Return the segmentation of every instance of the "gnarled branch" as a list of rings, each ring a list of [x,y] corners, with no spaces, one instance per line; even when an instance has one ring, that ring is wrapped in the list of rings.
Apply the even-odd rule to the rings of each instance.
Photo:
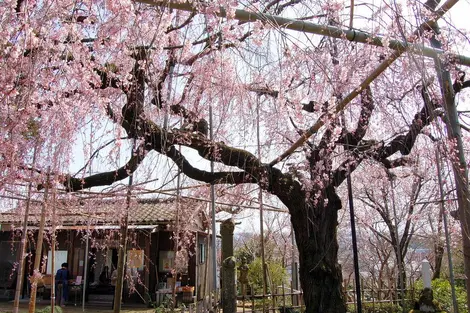
[[[216,172],[212,173],[207,171],[201,170],[192,166],[182,153],[175,148],[175,146],[171,146],[168,152],[167,156],[171,158],[182,172],[187,176],[198,181],[215,184],[230,184],[253,183],[257,183],[257,180],[252,176],[243,171],[228,171]]]
[[[141,153],[142,147],[140,147],[136,150],[139,153],[135,153],[126,164],[117,170],[100,173],[96,174],[86,177],[82,178],[78,178],[67,175],[65,180],[63,183],[67,191],[76,191],[88,188],[99,186],[103,186],[110,185],[127,177],[133,173],[137,169],[139,165],[145,157],[145,153]]]

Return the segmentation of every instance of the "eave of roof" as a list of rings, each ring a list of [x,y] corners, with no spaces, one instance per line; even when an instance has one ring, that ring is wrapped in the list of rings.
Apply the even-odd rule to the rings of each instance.
[[[111,201],[95,201],[93,202],[74,204],[65,204],[56,207],[54,217],[51,208],[46,209],[46,220],[49,225],[53,219],[56,225],[67,226],[92,225],[100,225],[107,226],[120,224],[122,218],[126,212],[126,207],[125,202]],[[128,217],[128,223],[131,225],[146,225],[170,223],[176,219],[176,202],[172,199],[167,200],[141,200],[133,202],[127,211]],[[0,214],[0,224],[18,225],[23,223],[25,210],[24,206],[20,206]],[[35,204],[30,207],[30,211],[28,215],[28,224],[32,226],[39,224],[41,211],[41,206]]]

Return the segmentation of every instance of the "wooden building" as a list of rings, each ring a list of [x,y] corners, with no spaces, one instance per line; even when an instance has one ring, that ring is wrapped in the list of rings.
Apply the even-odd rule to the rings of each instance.
[[[43,263],[41,268],[46,281],[51,281],[51,236],[55,228],[56,240],[56,271],[62,262],[67,262],[73,278],[78,285],[86,289],[87,301],[108,301],[113,292],[111,280],[113,269],[116,268],[119,243],[119,228],[124,215],[128,215],[128,235],[126,271],[123,301],[145,302],[158,299],[158,295],[169,291],[169,285],[194,286],[194,300],[199,300],[209,293],[211,277],[210,238],[208,230],[210,222],[207,218],[208,207],[205,202],[173,199],[161,200],[134,200],[127,209],[126,200],[114,200],[84,201],[72,204],[61,201],[49,204],[45,210],[46,222],[42,255]],[[16,283],[15,267],[19,260],[18,250],[25,208],[20,206],[0,214],[0,254],[2,258],[0,262],[0,288],[11,297]],[[26,272],[31,274],[36,250],[36,242],[42,206],[38,204],[31,206],[28,218],[28,232]],[[28,294],[27,282],[23,293]],[[83,286],[85,274],[88,282]]]

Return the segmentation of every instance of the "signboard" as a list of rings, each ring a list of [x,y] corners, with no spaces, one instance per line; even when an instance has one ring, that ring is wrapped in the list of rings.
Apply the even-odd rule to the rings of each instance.
[[[174,251],[160,251],[159,254],[159,271],[162,272],[169,272],[172,270],[174,262]]]
[[[129,268],[135,268],[133,269],[143,270],[144,266],[144,251],[142,250],[128,250],[127,253],[127,264]]]

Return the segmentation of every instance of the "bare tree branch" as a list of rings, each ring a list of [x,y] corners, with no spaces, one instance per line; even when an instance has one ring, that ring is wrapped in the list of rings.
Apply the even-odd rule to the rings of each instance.
[[[116,170],[97,174],[82,178],[77,178],[67,175],[63,184],[67,191],[76,191],[88,188],[99,186],[105,186],[121,180],[128,177],[136,170],[142,161],[145,157],[145,153],[138,152],[134,154],[126,164],[120,168]],[[139,151],[143,150],[141,146],[135,151]],[[43,187],[37,187],[40,189]]]
[[[407,133],[404,135],[400,135],[394,138],[390,143],[386,145],[381,149],[377,151],[377,159],[380,160],[387,158],[395,153],[399,151],[403,155],[409,155],[418,135],[420,134],[422,129],[430,123],[437,115],[436,111],[438,104],[431,100],[428,94],[426,86],[423,86],[421,90],[424,102],[424,105],[420,112],[416,114]]]
[[[243,171],[216,172],[214,173],[209,172],[198,169],[192,166],[182,154],[173,146],[168,150],[167,156],[171,158],[183,173],[190,178],[203,182],[217,184],[231,184],[254,183],[258,183],[258,181],[252,176]]]

